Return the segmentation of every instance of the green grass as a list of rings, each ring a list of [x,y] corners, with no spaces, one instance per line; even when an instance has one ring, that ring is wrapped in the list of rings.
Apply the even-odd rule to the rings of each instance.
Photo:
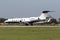
[[[47,28],[49,27],[44,28],[40,27],[42,28],[34,27],[36,28],[2,28],[4,27],[0,28],[0,40],[60,40],[60,28]]]

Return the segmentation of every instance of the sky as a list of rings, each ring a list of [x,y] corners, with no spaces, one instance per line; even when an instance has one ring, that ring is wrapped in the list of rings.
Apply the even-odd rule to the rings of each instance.
[[[45,10],[55,11],[57,12],[52,12],[48,14],[55,18],[60,18],[60,0],[0,0],[0,19],[1,17],[4,18],[8,18],[21,17],[35,17],[33,16],[37,17],[35,16],[40,16],[41,12]]]

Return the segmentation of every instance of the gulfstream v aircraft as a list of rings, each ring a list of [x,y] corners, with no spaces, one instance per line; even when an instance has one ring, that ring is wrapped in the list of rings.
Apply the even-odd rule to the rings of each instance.
[[[42,11],[42,14],[40,16],[36,17],[23,18],[13,18],[5,20],[5,23],[24,23],[26,25],[33,25],[35,23],[41,23],[52,22],[52,21],[50,20],[55,19],[49,15],[48,16],[48,12],[55,12],[53,11]]]

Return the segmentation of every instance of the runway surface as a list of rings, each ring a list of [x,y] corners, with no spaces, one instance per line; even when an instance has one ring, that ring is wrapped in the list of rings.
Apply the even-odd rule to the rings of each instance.
[[[47,25],[43,26],[45,25],[39,26],[22,26],[10,25],[6,25],[4,26],[0,26],[1,27],[60,27],[60,25],[50,26]]]

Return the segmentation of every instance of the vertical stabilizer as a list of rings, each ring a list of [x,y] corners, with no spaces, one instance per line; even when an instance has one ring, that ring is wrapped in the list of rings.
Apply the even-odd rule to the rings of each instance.
[[[42,20],[47,18],[47,17],[51,18],[50,14],[49,16],[48,13],[49,12],[54,12],[52,11],[43,11],[39,18],[42,19]]]
[[[48,14],[46,13],[42,13],[39,18],[42,19],[46,19],[47,16],[48,18]]]

